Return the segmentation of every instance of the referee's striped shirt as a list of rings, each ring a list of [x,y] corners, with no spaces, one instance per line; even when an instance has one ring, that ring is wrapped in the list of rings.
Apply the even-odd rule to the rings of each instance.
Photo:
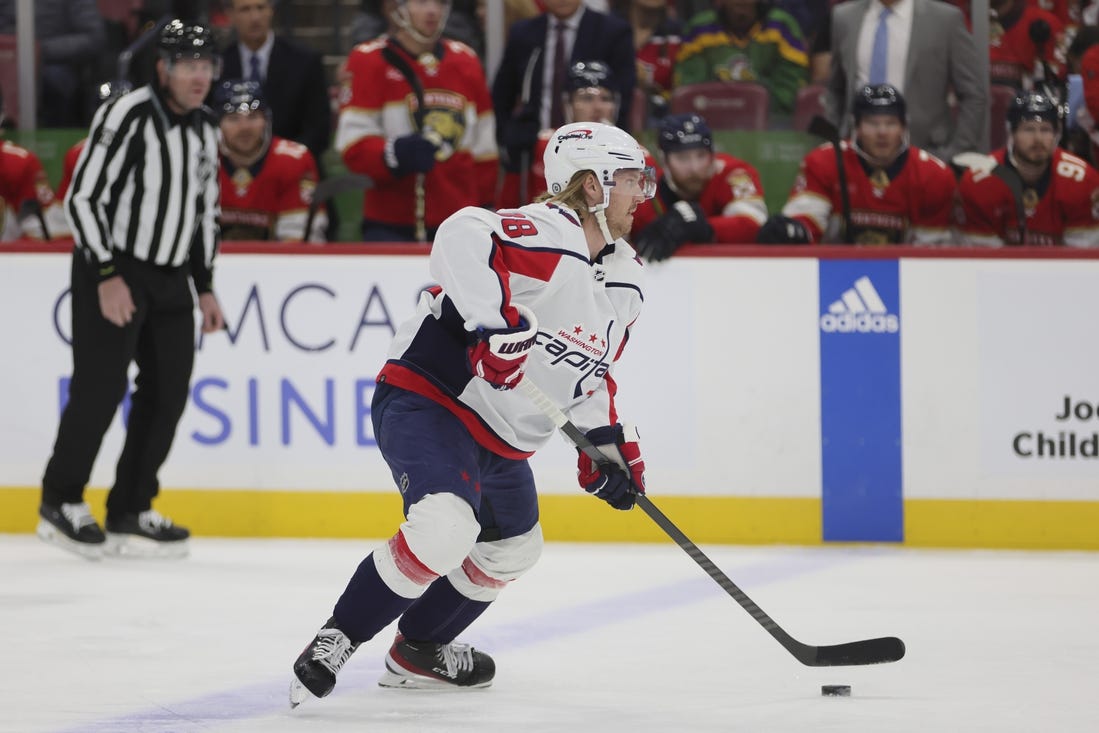
[[[188,263],[198,293],[212,290],[212,270],[219,239],[218,135],[208,110],[199,110],[183,115],[173,114],[154,85],[146,85],[100,107],[93,120],[88,140],[79,158],[64,206],[77,244],[91,253],[98,264],[100,281],[116,275],[114,257],[117,252],[160,266],[180,267]]]

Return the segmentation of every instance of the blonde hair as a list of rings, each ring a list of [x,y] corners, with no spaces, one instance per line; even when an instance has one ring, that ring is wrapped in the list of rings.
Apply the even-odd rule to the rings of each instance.
[[[595,175],[591,170],[582,170],[574,173],[568,184],[560,193],[552,194],[548,191],[537,198],[534,203],[554,202],[575,212],[582,223],[589,215],[589,206],[586,195],[583,189],[585,181],[587,175]]]

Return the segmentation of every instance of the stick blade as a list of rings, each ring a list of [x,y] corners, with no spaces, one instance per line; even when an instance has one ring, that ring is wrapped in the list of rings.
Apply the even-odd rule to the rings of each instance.
[[[881,637],[835,645],[815,647],[809,646],[795,654],[799,661],[807,666],[820,667],[843,666],[860,666],[894,662],[904,658],[906,649],[902,640],[895,637]]]

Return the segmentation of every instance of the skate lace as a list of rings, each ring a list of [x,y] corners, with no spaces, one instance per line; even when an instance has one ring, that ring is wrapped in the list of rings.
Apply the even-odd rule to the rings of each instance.
[[[96,522],[90,511],[89,506],[85,503],[74,503],[70,504],[62,504],[60,508],[62,514],[65,518],[77,531],[86,526],[95,524]]]
[[[139,513],[139,524],[147,530],[154,531],[171,527],[173,522],[153,509]]]
[[[319,662],[334,674],[338,672],[354,651],[355,647],[347,636],[337,629],[321,629],[318,633],[313,654],[313,660]]]
[[[472,649],[469,644],[459,643],[452,643],[441,646],[441,655],[449,676],[453,678],[457,677],[460,672],[470,672],[473,668],[473,662]]]

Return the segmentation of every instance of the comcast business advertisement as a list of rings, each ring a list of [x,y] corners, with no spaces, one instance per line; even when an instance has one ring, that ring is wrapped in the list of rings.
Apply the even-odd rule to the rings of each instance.
[[[215,282],[229,330],[199,338],[190,399],[160,481],[167,487],[217,489],[391,491],[393,480],[376,447],[369,415],[375,376],[385,358],[395,327],[412,315],[419,292],[430,283],[425,256],[226,254],[219,257]],[[663,493],[819,496],[819,429],[815,414],[792,425],[784,418],[818,402],[811,298],[816,262],[723,261],[689,258],[651,271],[644,312],[617,375],[620,413],[642,431],[651,485]],[[0,363],[0,402],[4,407],[0,462],[0,486],[38,487],[52,445],[71,373],[69,277],[70,254],[0,254],[0,297],[5,314],[6,357]],[[532,460],[542,492],[577,492],[575,451],[556,437]],[[128,404],[124,402],[107,434],[90,484],[109,487],[121,448]],[[764,318],[729,320],[729,312],[760,312]],[[713,314],[721,314],[721,338],[714,338]]]
[[[1099,496],[1099,329],[1095,321],[1099,308],[1099,291],[1096,287],[1095,263],[1046,262],[1026,274],[1012,269],[985,271],[978,276],[977,317],[981,381],[980,394],[982,467],[991,474],[1093,479],[1094,496]]]

